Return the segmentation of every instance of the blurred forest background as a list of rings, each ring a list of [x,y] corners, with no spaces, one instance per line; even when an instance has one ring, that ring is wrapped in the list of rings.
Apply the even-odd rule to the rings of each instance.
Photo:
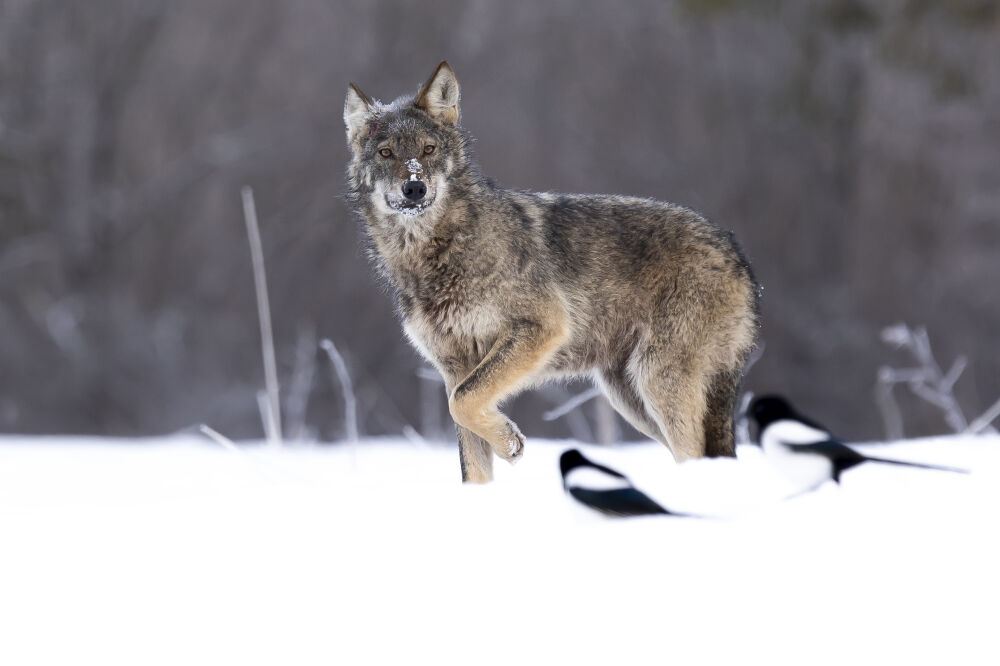
[[[338,0],[0,0],[0,432],[158,434],[205,422],[233,437],[260,437],[257,398],[263,379],[251,266],[240,201],[240,186],[254,187],[263,238],[288,432],[342,439],[345,417],[339,387],[317,342],[330,337],[342,352],[356,387],[361,434],[399,434],[408,424],[428,437],[451,436],[441,385],[425,376],[362,252],[362,228],[343,203],[346,150],[341,114],[348,81],[383,101],[416,89],[441,59],[448,59],[462,83],[463,124],[477,137],[476,152],[485,172],[507,186],[538,190],[623,193],[660,198],[693,207],[738,235],[764,287],[764,353],[746,378],[748,390],[787,392],[807,411],[850,438],[878,438],[883,432],[873,390],[879,365],[907,365],[908,359],[879,340],[882,328],[900,321],[926,326],[942,366],[964,353],[969,364],[954,390],[970,418],[1000,397],[1000,8],[984,0],[640,0],[628,3]],[[529,436],[595,437],[596,400],[567,420],[544,422],[539,415],[585,387],[546,387],[516,400],[509,410]],[[908,435],[947,431],[939,411],[899,390]]]

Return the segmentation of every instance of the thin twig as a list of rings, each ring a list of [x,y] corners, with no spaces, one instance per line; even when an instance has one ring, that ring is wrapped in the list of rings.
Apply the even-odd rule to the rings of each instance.
[[[307,437],[307,412],[316,370],[316,340],[315,331],[312,326],[300,327],[297,339],[295,355],[295,361],[289,388],[286,392],[284,421],[287,435],[291,440],[301,440]]]
[[[404,425],[402,431],[402,433],[410,442],[419,446],[427,446],[428,442],[416,429],[409,425]]]
[[[419,379],[435,382],[444,383],[443,379],[438,371],[430,367],[422,366],[417,369],[416,373]]]
[[[554,408],[543,413],[542,418],[546,421],[551,421],[565,415],[590,400],[603,394],[598,387],[593,387],[588,390],[574,396],[562,404]]]
[[[893,393],[895,371],[891,368],[881,367],[878,373],[878,381],[876,385],[876,402],[883,420],[886,439],[892,441],[904,438],[903,421],[901,411]]]
[[[602,393],[597,398],[594,404],[593,414],[595,423],[596,438],[594,441],[599,444],[611,444],[620,438],[620,431],[617,420],[617,414],[608,400]]]
[[[595,442],[596,440],[588,418],[583,410],[575,409],[566,414],[564,422],[572,439],[582,442]],[[543,392],[547,400],[556,405],[560,405],[572,396],[566,387],[553,384],[544,387]]]
[[[262,417],[266,438],[271,445],[280,447],[282,443],[282,436],[278,382],[270,311],[268,299],[266,277],[263,254],[252,188],[245,185],[241,191],[244,215],[250,248],[256,291],[267,397],[269,405],[266,417]]]
[[[953,391],[955,385],[967,365],[967,359],[963,356],[956,358],[947,373],[943,373],[932,352],[927,331],[924,327],[912,329],[903,323],[882,330],[882,341],[899,348],[906,348],[917,361],[919,367],[902,369],[884,367],[880,368],[877,376],[876,397],[885,426],[887,438],[893,439],[902,437],[902,420],[898,404],[892,393],[892,389],[896,384],[905,383],[915,395],[940,409],[947,424],[956,433],[968,432],[970,427]]]
[[[988,429],[991,423],[1000,416],[1000,398],[981,415],[977,418],[966,428],[965,433],[977,434]]]
[[[942,378],[941,383],[942,388],[951,391],[967,365],[967,358],[964,356],[960,356],[955,361],[946,375]]]
[[[220,433],[206,424],[199,424],[199,431],[229,451],[239,454],[243,453],[233,441]]]
[[[356,400],[351,379],[344,360],[331,339],[323,339],[320,344],[330,360],[342,389],[345,405],[345,423],[347,440],[356,444],[359,438],[357,420]]]
[[[745,391],[741,397],[739,406],[736,415],[736,420],[734,428],[735,444],[739,445],[751,443],[749,420],[747,412],[754,395],[753,391]]]
[[[420,380],[418,387],[420,406],[420,415],[421,431],[425,437],[436,439],[444,439],[444,429],[441,422],[441,416],[445,401],[447,397],[443,378],[439,372],[433,368],[421,365],[416,372],[417,376]]]
[[[257,391],[256,395],[261,422],[265,425],[265,432],[266,438],[270,445],[274,445],[274,440],[272,439],[274,424],[274,418],[270,401],[266,390],[262,389]]]

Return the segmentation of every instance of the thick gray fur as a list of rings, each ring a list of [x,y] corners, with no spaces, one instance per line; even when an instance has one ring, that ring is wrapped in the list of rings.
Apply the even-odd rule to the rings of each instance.
[[[413,344],[443,375],[458,434],[463,481],[484,482],[492,478],[492,454],[512,462],[522,456],[524,439],[516,425],[497,409],[502,401],[549,378],[592,376],[621,415],[641,432],[667,445],[676,459],[734,455],[733,414],[742,371],[758,331],[758,290],[748,263],[731,236],[686,207],[654,200],[612,195],[570,195],[509,190],[485,177],[471,158],[468,135],[459,127],[459,86],[451,67],[442,62],[417,94],[385,104],[367,98],[354,83],[349,87],[344,116],[352,158],[348,167],[349,201],[366,225],[377,271],[393,286],[405,332]],[[418,179],[426,184],[426,198],[414,204],[400,193],[405,181]]]

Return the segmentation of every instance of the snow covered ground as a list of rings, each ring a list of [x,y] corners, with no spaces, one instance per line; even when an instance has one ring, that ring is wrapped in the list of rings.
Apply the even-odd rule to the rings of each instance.
[[[1000,616],[1000,437],[946,438],[873,446],[882,455],[970,468],[969,476],[869,465],[845,473],[843,485],[782,502],[789,489],[751,446],[740,449],[740,459],[674,464],[662,446],[580,447],[593,458],[617,468],[670,509],[714,514],[716,519],[607,519],[573,503],[561,490],[556,459],[572,443],[529,440],[524,458],[515,468],[497,462],[497,482],[481,488],[459,484],[457,452],[451,447],[372,439],[353,447],[292,446],[279,451],[251,445],[236,453],[197,437],[132,440],[0,437],[0,665],[29,664],[822,664],[826,663],[998,664]]]

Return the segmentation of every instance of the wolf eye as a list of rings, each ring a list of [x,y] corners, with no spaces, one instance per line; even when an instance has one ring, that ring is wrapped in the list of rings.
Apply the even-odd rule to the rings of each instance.
[[[435,145],[425,145],[423,149],[424,154],[429,155],[433,153],[435,149]]]
[[[391,157],[393,153],[392,153],[391,149],[387,148],[383,148],[379,150],[379,153],[382,157],[387,158]]]

